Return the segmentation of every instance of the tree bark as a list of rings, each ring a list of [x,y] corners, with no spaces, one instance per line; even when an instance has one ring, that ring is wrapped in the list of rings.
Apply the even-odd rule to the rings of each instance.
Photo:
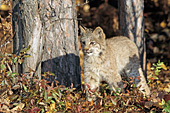
[[[79,53],[78,46],[78,32],[77,17],[76,12],[75,1],[69,0],[15,0],[13,4],[13,30],[15,34],[14,38],[13,51],[16,55],[22,48],[24,44],[25,47],[32,46],[28,52],[32,57],[24,59],[22,66],[21,65],[19,69],[18,66],[14,66],[16,71],[20,70],[21,73],[29,72],[29,67],[37,72],[31,74],[31,76],[39,76],[40,79],[42,73],[49,71],[55,74],[55,77],[50,77],[50,81],[56,80],[59,81],[59,84],[70,86],[72,82],[75,88],[81,86],[80,73]]]
[[[143,69],[145,75],[146,77],[146,49],[144,33],[144,15],[143,17],[144,9],[144,0],[118,0],[119,4],[118,3],[119,9],[119,16],[120,22],[119,20],[120,26],[119,24],[120,28],[122,35],[123,35],[130,38],[131,40],[135,42],[139,50],[140,57],[141,61],[141,66]]]

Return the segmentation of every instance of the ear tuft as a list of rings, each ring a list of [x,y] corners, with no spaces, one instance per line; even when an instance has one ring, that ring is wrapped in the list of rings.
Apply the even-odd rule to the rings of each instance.
[[[82,35],[86,33],[86,28],[84,28],[84,27],[80,25],[79,27],[80,29],[80,34]]]
[[[97,27],[93,32],[94,35],[98,38],[100,38],[105,39],[105,35],[102,28],[101,27]]]

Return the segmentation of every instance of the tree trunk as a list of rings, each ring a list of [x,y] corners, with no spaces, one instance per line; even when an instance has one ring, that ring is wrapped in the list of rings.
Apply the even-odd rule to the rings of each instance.
[[[31,77],[38,75],[40,79],[42,73],[49,71],[55,74],[55,78],[53,77],[49,78],[51,82],[55,79],[59,81],[59,84],[70,86],[72,82],[75,87],[81,86],[80,73],[79,53],[78,46],[78,30],[76,10],[75,5],[75,1],[69,0],[15,0],[13,3],[13,31],[15,35],[14,37],[13,52],[17,54],[21,50],[23,46],[27,47],[30,45],[31,47],[28,53],[33,57],[23,59],[23,64],[19,67],[14,65],[14,70],[24,73],[29,72],[29,68],[36,71],[35,73],[32,73]]]
[[[119,9],[119,16],[120,22],[119,20],[120,26],[119,24],[122,35],[128,37],[135,42],[139,50],[140,57],[141,61],[141,66],[143,69],[145,76],[146,74],[146,49],[144,33],[144,19],[143,15],[144,9],[144,0],[118,0],[119,4],[118,3]]]

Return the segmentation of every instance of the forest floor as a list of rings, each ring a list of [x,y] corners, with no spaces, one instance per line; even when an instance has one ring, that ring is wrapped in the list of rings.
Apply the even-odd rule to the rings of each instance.
[[[81,91],[77,92],[73,87],[63,89],[59,86],[52,84],[51,86],[47,85],[41,85],[47,83],[43,80],[39,81],[35,79],[34,84],[30,87],[29,81],[23,77],[19,77],[16,73],[11,74],[12,77],[8,76],[8,70],[5,72],[2,70],[3,66],[1,63],[0,74],[1,74],[0,79],[0,112],[28,112],[32,113],[37,112],[44,112],[51,113],[59,111],[62,112],[87,112],[91,111],[98,112],[141,112],[162,112],[163,108],[165,112],[170,112],[170,97],[170,1],[168,0],[156,1],[158,0],[145,0],[145,32],[147,48],[147,74],[149,86],[151,89],[151,95],[148,97],[144,97],[131,85],[129,85],[130,89],[127,94],[115,94],[109,93],[103,90],[101,95],[97,92],[99,98],[97,106],[92,102],[84,101],[85,97],[85,92]],[[80,18],[79,24],[83,25],[87,27],[94,28],[100,25],[108,37],[119,35],[118,10],[115,1],[108,4],[103,4],[103,2],[99,0],[97,3],[92,1],[87,4],[83,7],[77,8],[78,12],[78,21]],[[8,60],[8,56],[5,55],[6,53],[11,54],[12,52],[12,40],[13,36],[12,29],[12,24],[11,20],[12,16],[11,7],[11,3],[5,2],[6,6],[0,8],[0,15],[1,13],[0,22],[0,61],[8,61],[8,63],[14,61],[15,59]],[[10,82],[14,80],[13,76],[18,78],[17,82],[12,86]],[[81,62],[80,61],[82,67],[82,61],[83,55],[80,50]],[[107,86],[103,85],[104,89],[107,89]],[[41,91],[40,86],[45,90]],[[84,77],[82,71],[82,78]],[[82,80],[82,84],[84,83]]]

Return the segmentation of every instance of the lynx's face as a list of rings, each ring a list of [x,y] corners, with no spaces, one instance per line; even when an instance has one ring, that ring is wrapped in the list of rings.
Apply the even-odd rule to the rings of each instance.
[[[100,55],[102,51],[101,48],[101,44],[97,42],[97,41],[92,38],[94,37],[82,37],[81,43],[84,54],[85,55],[90,56],[94,55],[92,56],[99,56]]]
[[[83,52],[85,56],[99,56],[101,55],[103,50],[105,46],[105,34],[104,34],[102,29],[98,27],[99,28],[97,28],[92,32],[91,30],[85,29],[81,27],[80,26],[81,30],[81,44]]]

